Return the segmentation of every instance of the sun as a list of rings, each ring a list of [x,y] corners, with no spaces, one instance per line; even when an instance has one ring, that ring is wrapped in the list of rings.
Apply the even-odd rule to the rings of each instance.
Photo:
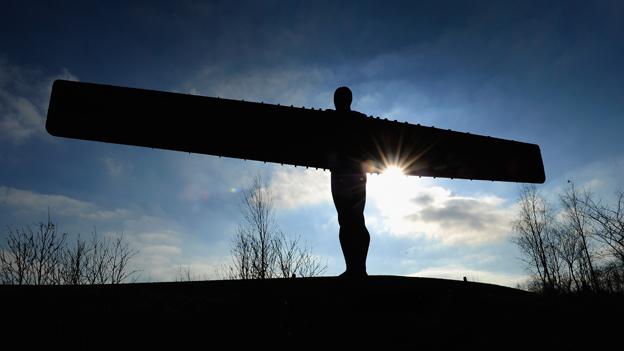
[[[367,187],[367,191],[370,199],[370,206],[375,212],[377,216],[384,226],[383,230],[392,233],[409,233],[413,228],[409,216],[413,214],[414,205],[412,199],[416,196],[419,189],[418,179],[414,179],[414,177],[408,177],[401,166],[392,164],[385,167],[380,173],[370,177]]]
[[[382,171],[382,175],[389,177],[395,178],[399,177],[403,177],[405,176],[404,172],[402,168],[396,165],[391,165],[387,167]]]

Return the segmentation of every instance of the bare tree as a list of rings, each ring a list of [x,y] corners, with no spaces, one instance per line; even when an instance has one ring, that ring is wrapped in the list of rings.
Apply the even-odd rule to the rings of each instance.
[[[7,238],[7,246],[0,251],[0,276],[2,284],[13,284],[20,285],[29,283],[31,262],[33,262],[34,251],[28,240],[27,232],[23,230],[18,230],[14,231],[9,228],[9,234]]]
[[[299,239],[289,239],[284,233],[280,231],[276,223],[274,213],[273,196],[268,186],[258,175],[254,180],[251,187],[242,193],[241,213],[243,218],[242,222],[237,228],[232,243],[231,251],[233,262],[227,269],[226,276],[231,279],[263,279],[279,277],[289,277],[293,275],[306,276],[312,276],[322,274],[327,267],[319,259],[311,254],[309,248],[301,244]]]
[[[594,231],[587,203],[591,203],[591,194],[587,191],[580,191],[575,187],[574,183],[570,183],[560,196],[563,212],[563,224],[569,236],[573,236],[574,238],[577,250],[576,257],[578,276],[581,290],[592,290],[596,291],[600,290],[599,281],[595,266],[595,262],[596,252],[592,244],[594,235]]]
[[[587,209],[587,215],[593,220],[595,227],[594,238],[601,243],[608,260],[604,265],[598,268],[599,274],[599,279],[603,289],[611,292],[620,291],[624,291],[624,192],[620,190],[616,192],[616,202],[611,206],[603,204],[602,201],[597,201],[592,198],[586,199],[584,203]]]
[[[6,246],[0,249],[0,283],[21,285],[26,284],[38,285],[49,284],[117,284],[125,281],[138,271],[129,269],[129,261],[136,255],[137,251],[131,249],[124,239],[123,234],[114,239],[100,238],[95,231],[90,241],[86,242],[78,236],[74,245],[68,244],[66,234],[58,235],[56,227],[48,215],[47,222],[40,222],[34,231],[30,226],[25,229],[9,230]]]
[[[568,231],[566,227],[558,223],[554,223],[555,246],[556,252],[562,263],[560,275],[560,282],[559,286],[562,291],[569,292],[581,289],[580,279],[578,279],[577,268],[581,253],[579,239],[573,232]]]
[[[67,247],[62,257],[62,267],[61,271],[63,283],[70,285],[85,284],[86,267],[91,251],[90,247],[88,247],[86,242],[78,235],[75,242],[75,245]]]
[[[551,225],[553,218],[552,211],[549,204],[537,190],[535,186],[529,185],[521,188],[519,201],[520,209],[518,219],[512,224],[516,233],[514,240],[524,255],[524,259],[530,269],[538,278],[545,290],[551,291],[556,289],[558,284],[557,278],[560,265],[555,249],[555,241],[553,229]]]
[[[231,279],[253,279],[260,275],[254,269],[259,265],[252,263],[255,259],[254,255],[257,250],[252,249],[256,241],[253,239],[254,231],[244,231],[239,224],[236,230],[235,237],[233,238],[231,250],[233,262],[231,266],[227,268],[226,276]]]
[[[210,274],[206,273],[198,273],[193,270],[191,266],[187,265],[180,265],[176,274],[175,281],[178,282],[186,282],[195,281],[206,280],[210,279]],[[219,268],[214,268],[212,274],[220,274]],[[221,277],[224,278],[226,277]]]
[[[274,276],[274,270],[277,257],[275,238],[277,234],[277,228],[273,211],[273,198],[267,184],[263,183],[261,177],[256,177],[251,188],[245,191],[243,195],[241,210],[243,218],[243,224],[238,226],[237,235],[243,244],[242,248],[248,251],[242,256],[248,256],[245,260],[249,266],[243,269],[251,274],[250,278],[259,279],[270,278]]]
[[[187,282],[191,281],[198,280],[197,278],[192,272],[191,268],[188,266],[181,266],[178,268],[178,272],[175,280],[178,282]]]
[[[614,206],[610,206],[604,205],[600,202],[595,201],[591,198],[585,200],[584,204],[587,209],[587,215],[596,222],[600,229],[595,232],[595,237],[608,247],[611,254],[620,264],[624,265],[624,191],[618,191],[616,194],[617,199]]]
[[[88,253],[85,263],[85,281],[89,284],[118,284],[123,282],[131,276],[137,273],[137,270],[129,271],[128,266],[130,259],[136,255],[137,251],[130,248],[124,240],[123,234],[114,239],[104,238],[99,238],[95,230],[88,246]]]
[[[601,201],[596,201],[594,195],[585,189],[578,190],[572,182],[568,186],[559,194],[560,206],[558,214],[553,216],[548,204],[533,186],[524,187],[521,192],[519,217],[513,226],[517,234],[514,240],[523,254],[523,259],[529,268],[535,275],[535,281],[529,283],[530,288],[540,291],[554,291],[566,293],[624,292],[624,193],[618,191],[615,206],[604,205]]]
[[[118,284],[122,283],[139,271],[136,270],[129,270],[128,263],[139,252],[130,248],[128,243],[124,239],[123,233],[110,242],[111,247],[110,272],[110,284]]]
[[[311,249],[306,245],[301,243],[301,237],[293,239],[287,237],[281,230],[275,238],[276,244],[278,275],[282,277],[291,277],[295,275],[302,277],[309,277],[321,275],[326,269],[326,265],[311,253]]]
[[[3,283],[10,284],[33,284],[37,285],[48,284],[58,284],[62,283],[60,270],[62,253],[65,244],[66,234],[58,235],[56,226],[48,216],[47,222],[42,222],[37,225],[35,230],[30,226],[25,228],[12,230],[8,229],[9,233],[5,247],[0,252],[0,273]]]

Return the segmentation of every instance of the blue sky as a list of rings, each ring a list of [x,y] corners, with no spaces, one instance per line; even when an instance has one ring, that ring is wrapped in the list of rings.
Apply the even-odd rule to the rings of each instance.
[[[63,230],[72,233],[123,233],[141,253],[135,260],[144,280],[172,280],[180,266],[189,266],[197,275],[212,278],[216,267],[228,262],[228,245],[240,218],[238,189],[247,187],[255,174],[261,173],[272,185],[280,228],[292,235],[300,235],[328,265],[327,276],[341,273],[344,267],[337,237],[338,227],[329,189],[329,173],[204,156],[50,137],[43,128],[52,80],[58,78],[310,107],[331,108],[334,88],[347,84],[354,92],[353,108],[366,114],[540,144],[548,180],[539,188],[552,199],[568,178],[606,197],[621,184],[624,167],[624,71],[620,66],[624,59],[624,6],[618,1],[521,2],[347,2],[298,1],[282,2],[102,2],[82,5],[60,2],[7,1],[0,17],[0,225],[16,227],[43,220],[48,208]],[[368,263],[369,273],[459,278],[464,277],[511,286],[527,277],[517,250],[509,240],[519,184],[476,181],[370,176],[366,216],[372,239]]]

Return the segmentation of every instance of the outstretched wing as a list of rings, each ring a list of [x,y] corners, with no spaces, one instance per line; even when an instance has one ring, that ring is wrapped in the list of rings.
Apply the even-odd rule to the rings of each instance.
[[[369,117],[340,118],[335,111],[284,106],[97,84],[56,80],[53,86],[46,124],[49,133],[56,136],[190,152],[244,159],[327,169],[333,168],[337,151],[348,154],[351,160],[368,165],[369,172],[379,172],[386,164],[402,165],[406,174],[437,177],[542,183],[545,179],[540,151],[537,145],[439,129]]]

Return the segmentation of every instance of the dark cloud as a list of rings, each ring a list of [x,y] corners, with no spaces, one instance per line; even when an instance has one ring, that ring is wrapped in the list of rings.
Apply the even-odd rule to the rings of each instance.
[[[411,200],[416,204],[422,206],[427,206],[432,204],[434,200],[433,196],[429,194],[422,194]]]
[[[499,222],[499,215],[491,213],[492,206],[476,199],[456,199],[450,198],[440,207],[435,207],[427,206],[412,215],[408,216],[408,219],[433,223],[438,223],[441,228],[464,227],[476,232],[487,230],[493,223]]]

